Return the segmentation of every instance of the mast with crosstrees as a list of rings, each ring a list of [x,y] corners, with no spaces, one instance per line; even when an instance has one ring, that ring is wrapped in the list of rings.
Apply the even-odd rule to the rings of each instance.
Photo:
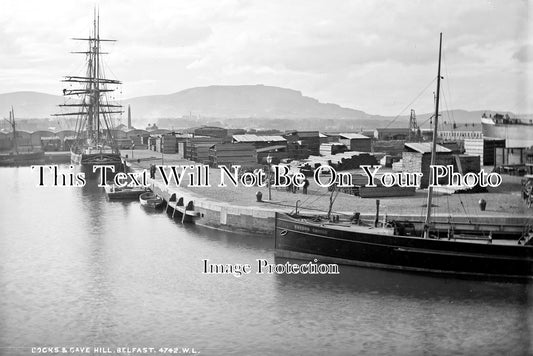
[[[442,42],[442,33],[440,33],[439,50],[438,70],[437,83],[436,93],[435,108],[434,123],[432,145],[431,156],[431,160],[430,167],[436,164],[436,149],[437,133],[439,110],[440,85],[441,75],[441,64]],[[429,237],[429,232],[431,221],[431,212],[432,200],[433,188],[431,183],[428,188],[427,205],[426,216],[424,224],[424,236],[425,238]]]
[[[122,84],[119,80],[105,78],[103,74],[101,55],[106,53],[101,51],[101,42],[112,42],[116,40],[100,38],[99,17],[95,9],[92,34],[85,38],[74,38],[72,39],[88,42],[89,47],[87,51],[75,52],[86,56],[86,71],[84,76],[66,76],[61,82],[78,84],[78,88],[63,89],[63,95],[77,98],[76,102],[62,104],[61,107],[69,107],[72,111],[58,114],[54,116],[76,116],[76,137],[71,149],[71,162],[83,165],[106,164],[120,164],[121,160],[117,143],[112,133],[113,121],[113,115],[122,113],[122,105],[110,103],[107,94],[115,91],[109,86]]]

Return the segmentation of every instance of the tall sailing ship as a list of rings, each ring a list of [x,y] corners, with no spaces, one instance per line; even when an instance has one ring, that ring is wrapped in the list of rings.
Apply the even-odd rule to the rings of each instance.
[[[334,190],[330,199],[330,206],[327,216],[305,216],[297,214],[275,213],[275,254],[279,257],[309,260],[318,259],[322,262],[328,262],[369,267],[406,270],[509,280],[533,280],[533,227],[525,227],[521,236],[515,240],[505,239],[493,239],[491,233],[484,236],[466,235],[454,230],[453,224],[448,224],[448,230],[439,229],[432,216],[432,186],[428,190],[426,218],[419,228],[401,221],[388,221],[383,224],[365,224],[357,216],[351,219],[341,220],[338,215],[331,215]],[[436,144],[439,110],[440,78],[442,38],[441,33],[439,49],[439,57],[431,164],[435,165],[436,153]]]
[[[74,52],[86,56],[86,70],[83,76],[66,76],[63,82],[77,84],[79,88],[69,89],[63,89],[63,96],[71,96],[77,99],[75,103],[66,103],[59,106],[71,108],[73,111],[57,114],[55,116],[76,116],[76,136],[75,141],[71,147],[71,163],[81,166],[85,172],[92,173],[94,165],[111,165],[115,167],[115,172],[122,171],[124,166],[117,143],[112,133],[114,119],[113,115],[122,113],[122,106],[111,102],[108,94],[116,91],[116,86],[122,83],[117,80],[104,78],[101,56],[106,53],[101,51],[101,43],[106,42],[114,42],[115,40],[100,38],[99,29],[99,16],[95,12],[93,24],[93,33],[87,38],[72,38],[76,40],[88,42],[88,51]]]

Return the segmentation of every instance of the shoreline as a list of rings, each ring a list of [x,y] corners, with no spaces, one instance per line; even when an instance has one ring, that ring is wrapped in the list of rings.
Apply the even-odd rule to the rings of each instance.
[[[303,195],[301,191],[294,193],[288,192],[284,189],[271,189],[272,200],[268,201],[268,189],[256,187],[216,187],[200,188],[188,187],[186,182],[182,182],[183,186],[166,186],[157,173],[155,179],[151,181],[155,192],[159,194],[167,201],[175,193],[177,199],[183,198],[183,207],[192,202],[195,211],[200,215],[194,221],[198,225],[229,232],[253,233],[273,236],[274,228],[275,212],[290,212],[295,210],[297,202],[302,207],[297,210],[302,213],[312,215],[324,214],[329,205],[329,193],[326,189],[313,184],[309,188],[309,195]],[[488,193],[461,194],[447,195],[443,194],[437,195],[434,217],[440,221],[446,222],[451,217],[459,223],[476,225],[480,228],[487,224],[496,227],[504,223],[511,223],[517,225],[533,220],[533,212],[524,205],[517,191],[520,177],[506,176],[501,187],[490,189]],[[425,214],[426,190],[417,190],[415,196],[405,197],[363,198],[340,193],[335,203],[335,214],[351,215],[355,212],[359,212],[363,220],[374,221],[376,200],[380,200],[379,222],[386,218],[417,218]],[[160,154],[153,151],[139,150],[133,152],[133,160],[129,157],[128,161],[132,170],[148,169],[151,164],[161,164]],[[163,158],[164,165],[198,164],[166,153]],[[482,198],[488,201],[488,205],[485,211],[479,210],[478,201]],[[210,172],[213,176],[210,180],[215,182],[220,170],[213,167]],[[258,202],[255,195],[259,190],[265,200]],[[124,157],[126,153],[131,154],[131,150],[122,151]]]
[[[330,192],[311,180],[307,196],[300,190],[294,193],[282,188],[272,188],[270,193],[272,200],[268,199],[269,189],[265,187],[247,187],[240,185],[235,187],[230,184],[225,187],[217,187],[221,169],[211,167],[209,180],[214,184],[210,187],[189,187],[188,174],[184,175],[181,187],[174,184],[165,185],[159,173],[156,173],[156,179],[149,179],[153,191],[160,195],[168,203],[173,194],[176,200],[166,210],[173,209],[181,198],[179,210],[188,210],[187,219],[193,219],[197,225],[228,232],[249,233],[259,234],[263,236],[273,236],[276,212],[290,213],[295,211],[298,203],[298,212],[307,215],[324,215],[328,209]],[[457,225],[471,225],[473,230],[486,230],[485,224],[497,232],[500,225],[513,224],[515,231],[521,226],[533,223],[533,209],[528,209],[521,199],[519,191],[520,176],[504,176],[504,182],[500,187],[490,188],[487,193],[458,194],[448,195],[440,192],[433,198],[435,223],[449,223],[451,219]],[[376,200],[380,201],[379,222],[394,220],[420,221],[425,214],[426,190],[419,190],[412,196],[407,196],[364,198],[343,193],[339,193],[335,201],[333,214],[350,217],[359,212],[361,220],[372,223],[376,220]],[[177,154],[163,154],[147,150],[123,150],[121,154],[132,171],[137,172],[148,170],[151,164],[178,165],[199,165],[196,163],[182,158]],[[70,163],[70,152],[46,152],[46,163],[36,161],[34,164]],[[481,211],[478,203],[481,198],[488,202],[486,211]],[[263,198],[258,202],[256,195],[260,191]],[[191,209],[185,209],[191,203]]]

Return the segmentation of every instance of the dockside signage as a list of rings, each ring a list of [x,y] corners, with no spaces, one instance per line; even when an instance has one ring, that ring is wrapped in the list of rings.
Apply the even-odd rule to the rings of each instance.
[[[229,167],[220,164],[218,187],[236,186],[251,187],[268,187],[269,183],[273,187],[303,187],[307,182],[307,178],[302,172],[292,172],[286,165],[273,165],[270,171],[259,169],[252,171],[243,171],[241,165],[233,165]],[[487,173],[482,169],[478,172],[471,172],[464,174],[454,171],[453,165],[431,165],[429,171],[429,186],[434,187],[444,186],[459,187],[498,187],[502,182],[502,177],[496,172]],[[156,167],[165,186],[212,187],[210,167],[206,165],[160,165]],[[419,172],[384,172],[378,175],[381,165],[362,165],[360,174],[367,178],[366,187],[377,187],[378,183],[385,187],[420,187],[423,173]],[[69,166],[67,170],[56,165],[32,166],[32,171],[37,173],[38,180],[37,185],[41,187],[51,186],[84,187],[87,181],[84,172],[76,172],[74,166]],[[149,187],[151,183],[146,169],[138,172],[116,172],[113,165],[95,165],[92,172],[96,174],[99,187],[108,186],[110,177],[113,184],[118,187]],[[346,172],[338,172],[332,167],[328,165],[323,165],[313,171],[313,180],[319,187],[330,187],[334,185],[344,188],[354,187],[352,173]]]

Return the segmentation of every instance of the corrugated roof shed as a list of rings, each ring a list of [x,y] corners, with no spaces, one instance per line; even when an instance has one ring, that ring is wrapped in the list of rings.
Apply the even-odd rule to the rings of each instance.
[[[275,151],[281,149],[285,149],[288,147],[285,145],[275,145],[273,146],[269,146],[262,148],[260,148],[256,149],[256,152],[259,153],[264,152]]]
[[[421,142],[419,143],[406,143],[405,142],[404,147],[417,152],[422,153],[431,153],[431,151],[432,143],[428,142]],[[439,153],[448,153],[452,152],[451,150],[447,148],[440,145],[436,145],[436,152]]]
[[[342,143],[338,142],[328,142],[330,143],[324,143],[320,145],[322,146],[346,146]]]
[[[349,139],[369,139],[369,137],[361,134],[353,133],[340,133],[339,136],[340,138]]]
[[[296,136],[296,135],[300,138],[319,138],[319,131],[290,131],[285,133],[285,136]]]
[[[239,142],[286,142],[286,139],[281,136],[277,135],[265,136],[261,136],[253,134],[246,134],[244,135],[233,135],[233,140]]]

